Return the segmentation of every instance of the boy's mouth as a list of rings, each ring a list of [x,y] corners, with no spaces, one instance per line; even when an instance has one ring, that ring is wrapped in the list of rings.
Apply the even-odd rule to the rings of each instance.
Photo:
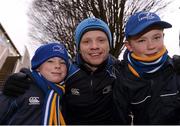
[[[155,53],[145,54],[149,57],[153,56],[157,54],[157,52],[153,52]]]

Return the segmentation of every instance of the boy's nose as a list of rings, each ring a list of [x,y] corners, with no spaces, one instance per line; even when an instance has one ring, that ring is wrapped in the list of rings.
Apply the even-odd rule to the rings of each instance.
[[[91,44],[91,48],[94,48],[92,49],[98,48],[98,43],[94,40]]]
[[[57,62],[56,64],[55,62],[55,67],[59,69],[60,69],[61,65],[61,63]]]
[[[153,41],[149,40],[148,39],[147,48],[150,49],[154,49],[155,47],[155,45]]]

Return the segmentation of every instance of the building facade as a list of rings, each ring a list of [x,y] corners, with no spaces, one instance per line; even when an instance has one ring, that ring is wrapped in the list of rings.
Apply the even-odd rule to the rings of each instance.
[[[17,72],[22,68],[24,67],[29,68],[30,66],[30,58],[29,53],[26,47],[23,55],[21,55],[15,46],[5,30],[1,24],[0,22],[0,91],[2,91],[3,86],[6,79],[10,74]]]

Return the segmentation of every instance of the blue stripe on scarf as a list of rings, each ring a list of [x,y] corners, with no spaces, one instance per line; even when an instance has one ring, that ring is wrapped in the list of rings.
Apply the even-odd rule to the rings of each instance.
[[[47,99],[45,103],[44,102],[44,106],[43,113],[44,113],[43,120],[43,125],[46,125],[50,123],[48,122],[50,117],[49,112],[50,114],[51,109],[49,109],[51,106],[54,95],[54,91],[52,90],[50,91],[49,92],[46,99]]]
[[[55,84],[49,81],[42,76],[40,75],[41,74],[36,71],[33,71],[32,74],[35,79],[36,79],[37,85],[45,92],[43,93],[47,93],[48,89],[49,91],[48,87],[49,85],[50,89],[56,90],[54,91],[59,94],[61,96],[63,93],[63,91]]]
[[[54,93],[57,93],[58,95],[58,97],[56,97],[56,106],[59,106],[57,107],[56,107],[56,111],[58,114],[58,121],[59,123],[56,124],[60,124],[60,120],[59,121],[60,116],[59,113],[60,109],[60,105],[58,104],[60,104],[59,99],[60,101],[60,97],[62,97],[63,93],[62,89],[60,88],[55,84],[49,81],[42,76],[41,75],[41,74],[36,71],[32,71],[32,75],[36,81],[36,83],[44,93],[45,95],[45,99],[43,107],[43,115],[42,122],[43,120],[42,124],[47,125],[49,124],[48,120],[49,121],[52,102],[54,95]]]
[[[33,78],[36,80],[36,84],[39,85],[37,86],[41,88],[39,89],[42,89],[45,94],[48,92],[48,87],[47,82],[44,77],[39,74],[38,72],[34,71],[32,71]]]
[[[60,97],[58,97],[60,96],[56,97],[56,106],[59,106],[57,107],[56,108],[56,113],[57,111],[56,115],[57,113],[56,117],[60,117],[59,112],[58,112],[60,108],[59,103],[60,105]],[[60,120],[61,119],[57,118],[57,124],[60,124]]]

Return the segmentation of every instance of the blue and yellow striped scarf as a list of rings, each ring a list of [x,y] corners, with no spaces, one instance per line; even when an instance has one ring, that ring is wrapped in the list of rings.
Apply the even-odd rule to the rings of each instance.
[[[168,56],[167,53],[168,53],[165,47],[159,52],[159,53],[153,56],[144,58],[145,57],[140,57],[136,55],[132,52],[129,52],[127,49],[124,55],[124,57],[127,61],[128,63],[128,67],[133,74],[137,77],[141,77],[145,74],[153,73],[159,70],[163,65],[166,61]]]
[[[61,100],[63,95],[65,92],[65,90],[63,86],[59,84],[55,84],[45,79],[41,74],[36,71],[33,71],[32,74],[35,80],[36,80],[36,84],[42,89],[45,94],[45,99],[43,107],[43,113],[42,124],[45,125],[65,125],[65,122],[63,116],[61,112],[60,105],[60,100]]]

